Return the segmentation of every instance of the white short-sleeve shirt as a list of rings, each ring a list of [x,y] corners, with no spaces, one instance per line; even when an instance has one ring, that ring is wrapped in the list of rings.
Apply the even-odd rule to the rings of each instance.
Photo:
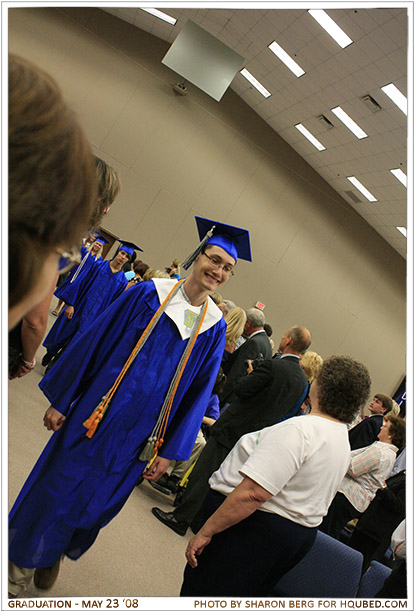
[[[321,522],[337,491],[350,463],[350,450],[347,425],[311,414],[305,416],[295,417],[267,428],[243,435],[215,473],[211,477],[209,481],[211,488],[227,495],[247,476],[272,494],[271,498],[261,506],[261,510],[282,516],[307,527],[317,527]]]

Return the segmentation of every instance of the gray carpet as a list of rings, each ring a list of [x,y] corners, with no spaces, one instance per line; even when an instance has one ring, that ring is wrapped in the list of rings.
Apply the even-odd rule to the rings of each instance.
[[[179,594],[185,562],[185,550],[188,539],[193,535],[190,529],[185,537],[179,536],[156,520],[150,512],[152,506],[157,505],[167,510],[172,508],[173,496],[168,497],[158,492],[145,482],[140,487],[136,487],[123,509],[115,519],[102,530],[95,543],[78,561],[64,560],[57,582],[50,591],[40,591],[33,584],[23,597],[75,597],[146,596],[159,597],[166,596],[175,597]],[[38,363],[34,371],[24,377],[9,382],[9,509],[13,503],[22,485],[51,434],[43,426],[43,415],[49,404],[37,386],[45,370],[40,364],[45,349],[41,347],[36,356]],[[57,320],[49,314],[48,328]],[[50,310],[55,306],[57,298],[53,298]]]

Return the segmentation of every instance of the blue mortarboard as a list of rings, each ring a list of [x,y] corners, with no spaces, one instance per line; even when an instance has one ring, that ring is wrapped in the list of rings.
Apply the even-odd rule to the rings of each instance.
[[[195,216],[199,235],[201,242],[197,248],[182,264],[183,269],[188,269],[193,261],[206,245],[215,245],[224,249],[236,262],[238,258],[252,261],[249,234],[247,230],[208,219]]]
[[[109,243],[109,240],[107,239],[103,236],[99,234],[95,236],[95,241],[101,242],[103,244]]]
[[[144,250],[140,248],[140,247],[134,244],[133,242],[123,241],[120,240],[121,245],[118,250],[123,250],[131,256],[133,255],[135,250],[142,251]]]

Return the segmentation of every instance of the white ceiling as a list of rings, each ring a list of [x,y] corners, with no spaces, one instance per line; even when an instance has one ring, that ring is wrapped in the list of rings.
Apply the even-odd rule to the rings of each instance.
[[[190,19],[246,58],[244,65],[273,95],[266,99],[238,72],[230,87],[314,168],[331,186],[345,198],[397,252],[406,258],[406,240],[395,227],[406,226],[406,189],[388,170],[400,167],[407,175],[407,117],[379,88],[391,82],[407,97],[407,43],[408,23],[407,8],[355,8],[325,9],[354,42],[343,50],[304,9],[246,9],[174,8],[170,7],[162,9],[178,21],[174,27],[138,8],[108,8],[104,10],[160,38],[172,43],[183,25]],[[274,40],[306,71],[299,79],[266,47]],[[357,139],[329,109],[340,105],[369,136],[361,140]],[[301,122],[327,149],[321,153],[303,137],[294,125]],[[347,180],[346,176],[355,176],[379,201],[371,203]],[[377,113],[370,110],[360,98],[370,94],[382,108]],[[324,114],[335,127],[328,130],[317,117]],[[347,192],[352,192],[361,202],[355,203]]]

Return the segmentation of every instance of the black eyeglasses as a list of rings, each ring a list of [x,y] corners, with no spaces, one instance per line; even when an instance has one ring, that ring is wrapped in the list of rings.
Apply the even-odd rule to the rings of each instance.
[[[223,264],[220,258],[215,256],[209,256],[207,253],[203,252],[203,256],[204,254],[209,260],[213,268],[218,270],[222,269],[225,274],[232,276],[234,275],[233,266],[229,264]]]
[[[72,269],[74,265],[79,264],[81,259],[79,249],[75,247],[72,247],[67,251],[58,248],[56,251],[60,256],[58,267],[58,273],[62,274]]]

